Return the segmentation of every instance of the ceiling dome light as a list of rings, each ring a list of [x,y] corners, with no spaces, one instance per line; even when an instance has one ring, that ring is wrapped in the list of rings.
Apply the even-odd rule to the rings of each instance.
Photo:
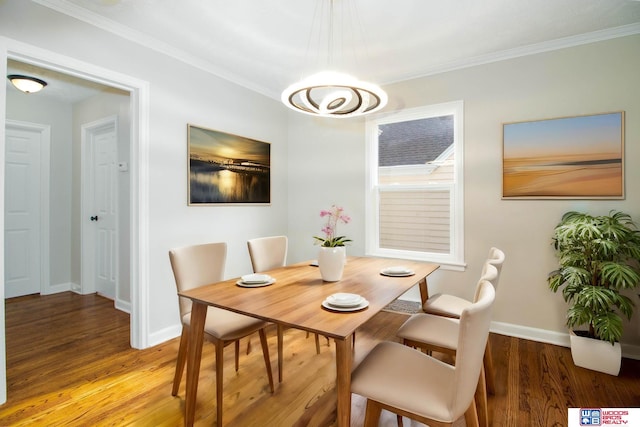
[[[21,75],[14,74],[6,76],[16,88],[21,91],[25,93],[34,93],[39,91],[47,85],[46,81],[33,77]]]
[[[296,111],[312,115],[341,118],[358,116],[381,110],[387,103],[387,94],[376,85],[358,80],[350,75],[331,71],[323,71],[308,77],[299,82],[293,84],[283,91],[281,98],[282,102],[290,108]]]

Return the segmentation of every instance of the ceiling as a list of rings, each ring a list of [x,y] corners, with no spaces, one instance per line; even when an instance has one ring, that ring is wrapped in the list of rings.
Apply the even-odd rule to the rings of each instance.
[[[327,62],[362,79],[382,85],[459,68],[621,36],[640,33],[640,0],[545,0],[525,1],[503,0],[393,0],[334,0],[332,13],[330,0],[31,0],[36,3],[87,22],[278,100],[288,85],[327,66]],[[334,44],[329,48],[328,36],[331,23]]]

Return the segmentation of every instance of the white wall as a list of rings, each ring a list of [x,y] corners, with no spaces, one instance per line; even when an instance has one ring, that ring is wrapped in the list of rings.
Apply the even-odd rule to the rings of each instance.
[[[560,295],[553,294],[547,287],[546,276],[557,266],[549,237],[565,210],[580,210],[601,214],[615,208],[630,213],[640,224],[640,86],[638,78],[640,67],[640,35],[622,38],[479,66],[399,83],[385,87],[391,99],[385,111],[459,100],[464,100],[465,172],[465,257],[468,267],[465,272],[439,271],[430,276],[430,292],[445,291],[471,299],[480,268],[490,246],[498,246],[506,252],[506,260],[497,297],[493,329],[559,343],[565,343],[565,321],[566,307]],[[502,123],[607,112],[626,110],[626,200],[501,200]],[[344,204],[354,218],[348,233],[356,242],[347,250],[352,254],[362,254],[364,234],[363,198],[364,180],[364,126],[348,121],[321,122],[290,114],[289,139],[289,168],[290,232],[298,237],[309,236],[319,230],[320,220],[314,217],[319,209],[334,201]],[[640,316],[638,312],[624,331],[623,346],[640,358]],[[301,259],[316,255],[310,241],[296,248]],[[416,300],[418,293],[414,291],[405,297]],[[640,305],[635,293],[630,293],[636,304]]]

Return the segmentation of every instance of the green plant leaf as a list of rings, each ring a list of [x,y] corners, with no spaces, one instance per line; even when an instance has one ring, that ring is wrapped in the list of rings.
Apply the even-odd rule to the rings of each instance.
[[[622,319],[615,313],[611,312],[607,312],[596,317],[593,322],[594,331],[599,339],[611,342],[613,344],[619,341],[623,332]]]
[[[592,320],[592,311],[583,306],[579,305],[573,305],[568,309],[567,316],[567,327],[570,329],[583,325],[587,325],[591,324]]]
[[[601,271],[601,277],[605,283],[608,283],[610,287],[618,290],[623,289],[635,289],[640,283],[640,274],[633,268],[630,265],[613,262],[606,262],[602,264]]]

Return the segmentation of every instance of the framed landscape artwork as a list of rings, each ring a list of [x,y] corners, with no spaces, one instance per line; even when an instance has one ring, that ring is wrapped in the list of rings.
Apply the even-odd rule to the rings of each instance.
[[[268,143],[214,130],[188,125],[188,205],[244,204],[270,204],[270,144]]]
[[[503,198],[624,199],[624,111],[602,114],[503,124]]]

